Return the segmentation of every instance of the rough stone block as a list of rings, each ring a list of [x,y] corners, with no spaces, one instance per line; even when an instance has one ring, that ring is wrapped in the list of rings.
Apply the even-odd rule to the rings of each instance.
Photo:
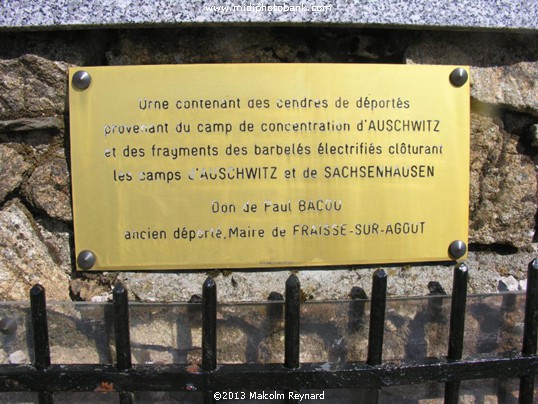
[[[537,207],[536,195],[537,191],[537,184],[534,164],[530,158],[517,152],[518,142],[516,138],[505,132],[493,119],[473,113],[471,125],[470,229],[470,242],[484,244],[508,244],[520,248],[529,245],[533,240]]]
[[[68,64],[61,62],[55,62],[33,55],[25,55],[15,59],[0,60],[0,98],[0,120],[13,120],[23,118],[30,118],[53,115],[63,115],[67,108],[67,99],[66,95],[67,85],[67,74]]]
[[[29,163],[25,161],[24,157],[12,148],[6,145],[0,144],[0,203],[3,202],[7,195],[15,189],[21,184],[26,173],[32,167]]]
[[[445,35],[435,34],[426,37],[408,48],[405,55],[405,61],[410,64],[443,64],[466,65],[471,66],[471,96],[478,101],[517,111],[538,115],[538,36],[504,36],[488,34],[478,35],[452,34]]]
[[[41,239],[33,224],[31,216],[18,201],[14,201],[0,211],[0,300],[29,301],[29,291],[37,282],[45,287],[48,300],[69,300],[68,284],[69,276],[51,259],[50,252]]]
[[[45,211],[50,217],[66,221],[72,221],[72,215],[70,189],[70,177],[66,161],[64,157],[55,157],[37,168],[32,174],[24,188],[24,193],[29,202],[34,206]]]

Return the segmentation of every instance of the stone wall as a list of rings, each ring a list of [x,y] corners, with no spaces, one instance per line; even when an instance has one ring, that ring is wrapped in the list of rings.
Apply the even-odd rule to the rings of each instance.
[[[89,66],[106,65],[216,63],[397,63],[471,65],[471,160],[469,265],[471,293],[493,292],[498,290],[524,288],[526,265],[536,254],[535,234],[537,205],[538,91],[538,35],[532,34],[396,30],[317,27],[216,27],[103,30],[22,32],[0,31],[0,300],[27,300],[30,287],[38,281],[44,285],[50,300],[104,300],[110,296],[111,286],[119,279],[128,287],[133,298],[145,301],[184,301],[201,292],[201,286],[208,272],[169,272],[75,273],[74,268],[69,156],[69,113],[67,103],[67,70],[70,65]],[[216,280],[222,301],[265,300],[271,291],[282,292],[290,270],[234,271],[209,271]],[[305,298],[318,300],[347,298],[353,286],[360,286],[368,295],[373,268],[350,268],[298,270]],[[438,281],[448,294],[451,289],[450,265],[389,267],[389,295],[426,295],[429,281]]]

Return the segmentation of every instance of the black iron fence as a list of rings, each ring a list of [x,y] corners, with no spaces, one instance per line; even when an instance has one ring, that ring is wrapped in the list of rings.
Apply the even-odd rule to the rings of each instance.
[[[467,299],[468,268],[462,263],[454,268],[447,356],[440,358],[426,358],[411,362],[382,362],[385,327],[387,273],[381,269],[374,272],[370,310],[367,360],[363,362],[325,363],[300,363],[301,295],[299,279],[292,274],[286,282],[284,309],[285,331],[284,347],[285,357],[283,364],[244,363],[240,364],[218,364],[217,359],[217,293],[215,281],[209,277],[203,285],[202,302],[202,350],[201,367],[184,364],[150,365],[132,365],[129,318],[129,306],[126,289],[118,284],[113,291],[113,315],[116,353],[116,365],[94,364],[51,364],[45,291],[41,285],[34,286],[30,291],[31,325],[33,340],[33,365],[0,365],[0,392],[39,392],[39,403],[52,403],[55,392],[94,392],[97,386],[117,392],[121,403],[135,403],[134,392],[181,391],[204,392],[204,402],[215,402],[214,392],[280,391],[284,402],[297,402],[299,396],[289,393],[311,390],[344,389],[362,389],[364,393],[358,402],[376,403],[379,399],[379,392],[383,387],[431,382],[445,383],[445,403],[457,403],[462,380],[520,378],[519,403],[534,403],[534,382],[538,367],[537,345],[538,319],[538,259],[529,263],[522,347],[521,352],[463,358],[464,328]],[[357,304],[350,307],[360,315],[350,315],[350,323],[364,316],[364,305]],[[237,395],[238,402],[243,397]]]

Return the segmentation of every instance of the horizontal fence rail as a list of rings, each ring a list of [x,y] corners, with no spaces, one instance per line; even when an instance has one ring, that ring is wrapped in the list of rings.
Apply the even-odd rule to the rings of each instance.
[[[291,274],[285,286],[284,364],[217,364],[217,287],[213,279],[208,278],[202,288],[202,358],[200,367],[189,365],[133,365],[131,359],[129,308],[126,289],[120,284],[115,287],[113,294],[113,315],[116,355],[116,365],[91,364],[51,364],[46,305],[45,290],[38,284],[30,291],[31,323],[33,342],[33,365],[0,365],[0,392],[38,392],[39,403],[53,403],[54,392],[92,392],[104,385],[107,391],[117,391],[121,403],[135,403],[134,392],[149,391],[171,391],[204,392],[206,402],[213,402],[213,391],[275,391],[298,392],[304,390],[347,389],[364,389],[363,402],[378,403],[380,389],[384,387],[432,382],[445,383],[445,403],[458,403],[460,382],[473,379],[487,379],[520,378],[519,403],[530,404],[534,402],[535,376],[538,371],[537,341],[538,325],[538,259],[529,263],[525,310],[524,327],[521,353],[476,356],[463,359],[465,317],[469,269],[463,264],[457,265],[454,269],[447,356],[443,358],[423,358],[416,361],[391,363],[382,361],[387,297],[387,273],[381,269],[373,274],[367,361],[363,362],[325,363],[300,363],[300,320],[301,294],[299,278]],[[364,302],[352,300],[349,327],[355,329],[365,320]],[[363,291],[355,291],[359,299],[365,297]],[[269,315],[280,315],[276,307]],[[440,309],[434,305],[431,310],[435,313]]]

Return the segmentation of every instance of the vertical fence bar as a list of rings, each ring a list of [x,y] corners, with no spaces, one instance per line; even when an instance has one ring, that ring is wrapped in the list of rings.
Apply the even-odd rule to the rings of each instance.
[[[370,311],[370,315],[367,364],[371,366],[375,366],[381,364],[382,358],[383,343],[385,323],[386,298],[387,288],[387,274],[383,269],[379,269],[374,272],[372,282],[372,295]],[[365,403],[377,403],[379,399],[379,386],[375,386],[366,390]]]
[[[370,320],[368,346],[368,351],[367,364],[373,366],[381,364],[385,323],[386,296],[387,282],[387,275],[385,271],[379,268],[373,275],[372,294],[370,316]]]
[[[113,291],[114,324],[116,351],[116,365],[119,370],[125,370],[132,367],[130,338],[128,298],[127,290],[121,284],[117,284]],[[133,396],[131,392],[119,392],[120,404],[131,404],[133,401]]]
[[[205,371],[214,371],[217,367],[217,333],[216,329],[217,307],[217,290],[215,281],[209,276],[203,284],[202,299],[202,369]],[[214,402],[213,392],[210,385],[204,396],[204,403],[209,404]]]
[[[449,335],[448,352],[447,359],[450,361],[460,360],[462,357],[463,349],[465,318],[467,294],[468,274],[468,268],[464,263],[458,265],[454,268],[453,287],[451,306]],[[460,381],[454,381],[445,383],[445,404],[458,404]]]
[[[202,368],[206,371],[211,371],[216,369],[217,365],[217,360],[216,353],[217,349],[216,330],[216,317],[217,299],[216,282],[211,278],[207,278],[203,285],[202,304]]]
[[[40,370],[49,367],[51,363],[48,330],[46,307],[46,301],[45,290],[42,285],[36,284],[30,291],[30,298],[32,323],[34,347],[35,367]]]
[[[297,277],[291,274],[286,283],[285,304],[285,366],[288,368],[299,368],[300,340],[300,283]]]
[[[523,355],[536,355],[537,349],[538,321],[538,259],[535,259],[528,265],[526,298],[523,343],[522,352]],[[533,373],[520,378],[519,401],[522,404],[530,404],[534,402],[534,387],[535,377]]]
[[[300,364],[300,283],[298,278],[293,274],[289,276],[286,282],[285,291],[285,367],[293,369],[298,368]],[[289,391],[284,389],[285,398],[284,402],[290,404],[296,403],[299,401],[289,397]]]
[[[48,325],[46,309],[46,296],[44,286],[37,284],[31,288],[30,293],[31,316],[34,350],[35,367],[39,370],[45,369],[50,366],[51,362],[50,355],[50,349],[48,333]],[[38,400],[39,404],[53,404],[53,399],[52,393],[46,391],[38,392]]]
[[[129,327],[128,297],[126,289],[120,283],[114,287],[113,294],[114,318],[114,323],[117,363],[118,370],[123,370],[131,368],[132,364],[131,359],[130,332]]]

